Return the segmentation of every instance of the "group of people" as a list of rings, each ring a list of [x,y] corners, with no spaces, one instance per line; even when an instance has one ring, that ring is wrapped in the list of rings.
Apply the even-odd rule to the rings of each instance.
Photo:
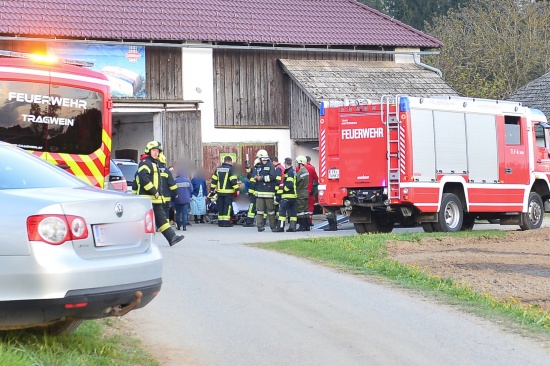
[[[191,179],[181,171],[175,171],[172,166],[167,167],[160,141],[149,141],[140,160],[132,189],[133,194],[148,196],[152,199],[155,224],[171,246],[184,239],[184,235],[177,235],[170,223],[172,207],[175,212],[173,216],[178,230],[187,230],[189,215],[193,215],[196,223],[203,223],[206,212],[206,197],[215,195],[217,199],[218,227],[233,227],[232,220],[233,199],[240,188],[240,175],[233,166],[232,156],[225,156],[222,165],[216,168],[211,178],[209,190],[204,176],[200,171]],[[287,221],[289,225],[287,232],[310,231],[315,200],[315,189],[318,179],[315,169],[310,162],[311,158],[301,155],[296,157],[294,161],[290,158],[285,158],[282,164],[274,157],[270,158],[266,150],[262,149],[257,152],[253,167],[246,163],[247,192],[250,202],[243,227],[253,227],[256,220],[257,231],[263,232],[267,222],[272,232],[284,232]],[[329,230],[334,229],[329,218]]]
[[[314,167],[310,162],[311,158],[301,155],[296,157],[294,161],[290,158],[285,158],[283,164],[279,162],[277,157],[270,158],[266,150],[262,149],[257,152],[253,167],[247,162],[246,167],[250,202],[246,220],[243,227],[253,227],[255,219],[258,232],[265,231],[266,222],[273,232],[284,232],[287,221],[289,225],[287,232],[304,231],[309,231],[312,224],[312,218],[315,200],[315,194],[314,189],[318,181],[318,177]],[[221,166],[217,167],[211,178],[210,191],[216,193],[218,198],[218,227],[231,227],[231,213],[234,196],[239,187],[237,179],[238,175],[233,166],[231,156],[226,156]]]

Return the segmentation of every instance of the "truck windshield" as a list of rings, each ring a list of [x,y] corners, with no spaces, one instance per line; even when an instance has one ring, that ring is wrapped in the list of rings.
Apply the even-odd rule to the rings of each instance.
[[[102,97],[99,92],[60,85],[1,80],[0,85],[0,140],[8,142],[20,147],[40,152],[47,152],[77,154],[90,154],[99,149],[102,142]]]

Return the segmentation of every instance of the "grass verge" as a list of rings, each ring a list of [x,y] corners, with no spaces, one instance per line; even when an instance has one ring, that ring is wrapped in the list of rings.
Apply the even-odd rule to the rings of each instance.
[[[259,247],[310,259],[328,266],[356,274],[372,275],[391,280],[394,283],[407,288],[411,288],[440,297],[444,297],[447,302],[460,305],[466,309],[486,316],[509,320],[514,323],[526,326],[532,330],[550,334],[550,312],[535,305],[527,305],[521,304],[512,297],[504,300],[499,300],[490,294],[476,292],[471,289],[468,284],[455,282],[450,278],[441,278],[436,275],[428,273],[416,266],[406,265],[387,258],[387,240],[393,240],[415,242],[427,237],[441,239],[448,236],[457,237],[479,237],[492,238],[506,236],[504,231],[488,230],[490,231],[467,231],[455,233],[412,233],[342,236],[289,240],[255,244]]]
[[[123,334],[118,325],[119,319],[104,319],[95,321],[86,321],[70,335],[58,336],[52,336],[24,331],[12,331],[0,332],[0,366],[86,366],[161,366],[154,358],[144,350],[139,341]]]

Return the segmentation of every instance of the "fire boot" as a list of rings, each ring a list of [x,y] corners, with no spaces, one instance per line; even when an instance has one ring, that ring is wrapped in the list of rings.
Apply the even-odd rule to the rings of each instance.
[[[289,228],[285,231],[290,232],[296,232],[296,226],[297,222],[295,221],[290,221]]]
[[[279,222],[277,226],[273,229],[273,232],[284,232],[285,222],[286,221],[283,221],[279,220]]]
[[[311,216],[307,215],[305,215],[304,218],[305,231],[310,231],[312,226],[312,220]]]
[[[241,226],[246,227],[253,227],[254,225],[254,218],[252,217],[247,217],[245,223]]]
[[[324,228],[324,231],[337,231],[337,222],[335,218],[330,218],[326,221],[328,221],[328,227]]]
[[[306,218],[304,217],[299,217],[298,220],[299,227],[295,230],[297,231],[307,231],[309,227],[309,223],[308,223]]]
[[[264,218],[263,214],[259,214],[256,216],[257,228],[259,232],[261,232],[265,231],[264,222]]]

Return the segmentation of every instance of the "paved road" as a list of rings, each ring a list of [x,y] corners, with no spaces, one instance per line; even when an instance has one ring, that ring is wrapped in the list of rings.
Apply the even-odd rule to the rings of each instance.
[[[161,237],[157,240],[165,256],[164,285],[157,299],[143,309],[130,313],[127,318],[132,328],[164,365],[317,365],[548,365],[550,351],[541,344],[502,331],[497,326],[432,301],[346,274],[290,256],[259,249],[242,244],[248,242],[269,241],[284,238],[335,234],[318,231],[307,233],[259,233],[253,228],[219,228],[213,224],[194,225],[185,232],[186,240],[170,249]],[[355,233],[349,224],[336,234],[350,235]]]

